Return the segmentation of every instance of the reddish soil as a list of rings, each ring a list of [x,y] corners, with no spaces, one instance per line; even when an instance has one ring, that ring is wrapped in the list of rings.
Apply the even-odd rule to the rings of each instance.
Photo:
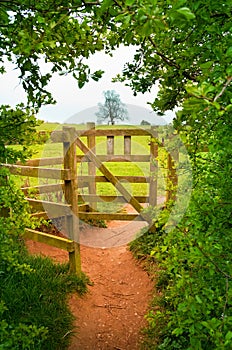
[[[93,247],[92,242],[88,242],[87,237],[91,234],[99,232],[97,228],[85,228],[82,233],[86,241],[86,245],[81,245],[82,269],[89,277],[93,284],[89,289],[88,293],[82,298],[74,294],[70,298],[70,307],[76,319],[75,326],[75,332],[69,350],[93,350],[97,349],[106,350],[135,350],[139,349],[142,338],[141,330],[146,324],[144,317],[147,311],[151,297],[153,285],[147,274],[133,257],[126,245],[112,244],[110,248],[105,248]],[[68,256],[67,252],[36,242],[28,241],[27,244],[30,252],[34,254],[40,254],[49,256],[59,262],[63,262],[68,260]],[[112,228],[113,232],[112,237],[117,237],[117,232],[126,232],[130,236],[136,232],[131,232],[139,229],[138,224],[132,226],[128,226],[124,223],[120,223],[111,222],[107,229],[99,229],[100,231],[105,230],[109,232]]]

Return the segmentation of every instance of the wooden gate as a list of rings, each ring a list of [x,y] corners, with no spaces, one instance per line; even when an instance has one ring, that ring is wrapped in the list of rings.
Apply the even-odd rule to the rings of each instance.
[[[83,204],[78,208],[78,217],[83,220],[145,220],[151,223],[151,218],[143,212],[144,208],[141,204],[146,203],[152,206],[157,206],[157,194],[158,178],[157,174],[158,168],[157,161],[159,145],[156,127],[144,129],[140,128],[95,129],[94,123],[87,123],[87,130],[83,130],[79,131],[69,127],[64,127],[62,131],[57,131],[51,134],[51,139],[55,142],[63,142],[64,145],[73,145],[71,159],[76,159],[77,164],[84,163],[88,164],[88,175],[78,174],[75,160],[73,163],[73,170],[74,176],[77,180],[76,189],[78,189],[78,202]],[[108,162],[119,163],[125,164],[129,162],[138,163],[147,163],[150,173],[146,176],[133,175],[127,176],[119,175],[117,176],[104,165]],[[175,191],[177,183],[176,169],[177,153],[175,161],[169,153],[167,155],[166,202],[171,199],[175,199]],[[136,213],[106,213],[96,211],[96,204],[100,201],[109,202],[114,201],[128,203],[135,209]],[[149,184],[149,191],[148,195],[144,196],[133,195],[123,186],[122,181],[127,181],[134,184],[145,183]],[[106,182],[110,183],[116,188],[120,195],[115,196],[109,195],[99,195],[97,192],[97,184],[101,182]],[[133,138],[137,138],[142,136],[146,138],[146,142],[149,148],[145,154],[138,154],[133,149]],[[103,138],[106,145],[106,154],[97,154],[98,138]],[[123,148],[121,154],[115,154],[115,141],[120,138]],[[88,188],[88,194],[82,195],[81,189]],[[76,145],[83,154],[76,154]],[[164,148],[164,140],[159,146]],[[170,182],[173,186],[169,186]]]
[[[63,144],[63,157],[32,159],[23,164],[11,165],[3,164],[15,175],[52,179],[56,179],[59,183],[25,187],[23,190],[31,207],[37,212],[32,215],[51,219],[58,217],[65,217],[68,239],[63,239],[32,230],[26,230],[25,234],[28,238],[47,243],[69,251],[71,268],[80,274],[79,229],[79,220],[145,220],[151,225],[151,218],[143,212],[143,203],[152,206],[157,206],[157,173],[158,169],[157,160],[159,149],[165,148],[164,141],[158,143],[157,131],[155,127],[145,129],[139,128],[108,128],[96,129],[94,123],[87,123],[87,130],[77,130],[73,127],[65,126],[62,130],[52,132],[50,142]],[[106,166],[106,162],[123,163],[147,163],[149,170],[148,176],[132,175],[116,175]],[[177,182],[176,165],[178,158],[178,152],[174,157],[166,153],[166,202],[171,199],[175,200],[175,194]],[[110,213],[98,212],[96,204],[100,201],[109,202],[113,201],[127,203],[131,205],[137,213],[124,213],[116,212]],[[127,181],[134,184],[149,184],[149,192],[145,196],[133,195],[123,186],[122,181]],[[100,195],[97,191],[97,183],[107,182],[116,188],[120,195]],[[65,201],[57,203],[39,199],[39,194],[54,193],[61,190],[63,191]],[[146,138],[147,150],[145,154],[139,154],[133,150],[133,140],[142,136]],[[106,154],[97,154],[98,138],[102,139],[106,146]],[[77,173],[79,164],[87,164],[87,175]],[[120,153],[116,154],[115,147],[118,138],[123,146]],[[32,190],[34,195],[38,194],[38,198],[29,198]],[[87,193],[83,196],[82,189],[88,189]],[[59,169],[48,166],[61,165]]]

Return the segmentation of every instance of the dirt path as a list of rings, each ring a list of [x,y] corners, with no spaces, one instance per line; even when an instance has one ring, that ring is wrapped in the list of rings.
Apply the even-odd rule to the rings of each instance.
[[[118,247],[118,239],[117,242],[117,247],[109,248],[95,248],[81,245],[82,269],[90,278],[94,285],[89,287],[89,291],[82,299],[74,295],[70,298],[70,306],[72,311],[76,318],[76,332],[73,337],[69,350],[101,349],[102,350],[137,350],[142,337],[140,332],[141,328],[145,326],[145,321],[144,316],[148,308],[152,290],[152,283],[146,273],[132,256],[125,244]],[[28,241],[27,244],[31,253],[49,255],[57,261],[61,262],[69,260],[67,252],[36,242]],[[107,238],[111,235],[113,239],[118,237],[118,233],[127,231],[130,236],[133,230],[138,229],[137,225],[130,228],[123,225],[111,223],[112,232],[110,228],[99,230],[105,230]],[[91,231],[85,230],[82,234],[85,238],[93,234],[92,228]]]

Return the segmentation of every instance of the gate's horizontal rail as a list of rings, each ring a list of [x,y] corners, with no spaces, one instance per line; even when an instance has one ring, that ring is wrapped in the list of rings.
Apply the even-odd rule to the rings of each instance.
[[[27,195],[31,193],[36,194],[41,194],[53,192],[63,191],[64,187],[64,184],[51,184],[49,185],[45,184],[47,185],[42,185],[30,187],[22,187],[21,189],[25,195]]]
[[[61,218],[65,218],[65,215],[62,211],[60,216],[60,212],[55,211],[54,216],[52,216],[52,211],[51,213],[49,209],[49,217],[47,211],[43,211],[45,210],[45,208],[41,208],[42,211],[41,211],[34,213],[31,214],[32,217],[42,218],[48,220],[46,219]],[[87,204],[79,204],[78,207],[80,211],[85,211],[89,210],[89,205]]]
[[[26,239],[31,239],[31,240],[47,244],[61,249],[65,250],[69,252],[73,252],[75,248],[74,247],[74,241],[70,240],[69,239],[51,235],[46,233],[42,233],[42,232],[30,229],[25,229],[23,236]]]
[[[150,162],[150,155],[143,154],[145,155],[96,155],[98,159],[102,162]],[[81,155],[76,156],[77,162],[90,162],[90,161],[87,156]]]
[[[105,176],[91,176],[85,175],[87,176],[79,176],[78,179],[78,184],[79,186],[83,184],[89,184],[89,182],[109,182],[111,181],[107,180]],[[122,180],[134,183],[149,183],[150,181],[150,177],[140,176],[115,176],[117,180],[124,182]]]
[[[101,162],[150,162],[150,155],[143,154],[145,155],[97,155],[97,156]],[[57,157],[53,158],[39,158],[28,160],[25,162],[17,162],[16,166],[23,167],[27,166],[32,167],[38,167],[50,165],[58,165],[63,164],[63,157]],[[90,162],[90,160],[84,155],[77,155],[76,157],[76,161],[79,162]]]
[[[82,200],[85,202],[113,202],[126,203],[125,198],[122,196],[118,196],[96,195],[91,195],[88,194],[84,195],[78,195],[78,199]],[[148,203],[149,199],[149,197],[147,196],[134,196],[135,199],[140,203]]]
[[[7,164],[0,164],[5,168],[7,168],[10,172],[11,174],[21,176],[38,177],[54,179],[66,180],[70,180],[71,177],[69,169],[61,169],[41,168],[28,166],[24,166]]]
[[[105,213],[87,212],[79,212],[78,215],[81,220],[104,220],[109,221],[114,220],[131,221],[136,220],[140,221],[144,221],[144,220],[140,215],[136,214],[132,214],[116,213]]]
[[[91,136],[91,135],[96,137],[99,136],[150,136],[153,130],[149,129],[146,130],[142,129],[137,128],[139,129],[100,129],[80,130],[76,130],[75,133],[75,137],[87,136]],[[51,133],[50,139],[55,143],[66,142],[71,142],[74,140],[70,140],[70,136],[67,132],[58,130]]]
[[[43,211],[42,212],[38,212],[31,214],[31,217],[35,217],[39,219],[43,219],[47,220],[50,219],[47,213],[48,212]]]
[[[70,271],[76,273],[80,275],[80,258],[79,243],[69,239],[51,235],[46,233],[42,233],[42,232],[30,229],[25,229],[24,233],[23,235],[24,239],[28,239],[46,244],[57,248],[62,249],[67,251],[69,255],[69,259]]]
[[[19,165],[24,166],[31,166],[36,167],[40,166],[53,165],[58,165],[63,164],[63,157],[52,157],[48,158],[39,158],[27,160],[26,162],[21,162],[19,161],[15,164]]]
[[[26,198],[26,199],[31,207],[35,210],[38,211],[48,211],[49,217],[53,218],[62,216],[66,215],[70,215],[70,211],[71,205],[65,204],[55,203],[47,201],[39,200],[28,198]]]

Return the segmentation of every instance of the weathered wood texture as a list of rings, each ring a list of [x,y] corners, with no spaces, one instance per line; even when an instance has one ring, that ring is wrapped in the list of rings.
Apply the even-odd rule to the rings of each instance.
[[[24,238],[33,240],[39,242],[47,244],[67,251],[72,251],[74,250],[73,245],[73,241],[68,239],[52,235],[35,230],[29,229],[25,229],[25,231],[23,235]]]
[[[71,206],[71,215],[66,215],[66,229],[68,233],[69,238],[76,242],[75,246],[75,250],[71,256],[72,262],[75,266],[75,271],[79,276],[81,273],[80,244],[79,229],[78,204],[77,185],[77,178],[76,155],[75,130],[76,129],[69,127],[63,127],[64,132],[69,135],[69,141],[63,143],[64,161],[64,168],[70,169],[70,179],[64,179],[64,196],[67,204]]]
[[[176,168],[178,163],[179,158],[178,160],[179,155],[178,152],[174,152],[171,156],[170,152],[167,157],[167,179],[166,184],[167,182],[166,198],[166,202],[170,201],[171,200],[175,201],[176,199],[176,194],[178,185],[178,181],[177,170]]]
[[[150,160],[150,155],[132,155],[128,154],[122,155],[111,155],[107,154],[109,155],[97,155],[98,159],[102,162],[149,162]],[[77,162],[91,162],[91,161],[87,156],[83,155],[77,155]]]
[[[60,217],[61,216],[70,215],[71,206],[72,205],[68,204],[55,203],[47,201],[39,200],[28,198],[26,198],[26,199],[33,210],[41,212],[41,211],[45,211],[47,212],[49,217],[52,218]]]
[[[17,165],[37,167],[40,166],[54,165],[63,164],[63,157],[50,157],[48,158],[38,158],[25,161],[27,162],[21,162],[19,161],[15,164]]]
[[[94,154],[96,154],[96,144],[95,135],[90,134],[90,135],[87,136],[87,145],[89,149],[91,149]],[[95,177],[96,175],[96,168],[94,163],[90,162],[88,164],[88,175],[91,177]],[[96,195],[96,182],[94,181],[89,181],[88,185],[89,193],[89,194],[94,195]],[[97,207],[97,206],[96,202],[90,202],[89,204],[92,211],[96,211]],[[90,130],[94,130],[95,128],[95,123],[87,123],[87,128]]]
[[[122,203],[126,203],[126,201],[124,197],[123,196],[97,195],[91,195],[87,194],[83,195],[79,194],[81,195],[78,195],[78,199],[82,201],[89,202],[107,202]],[[149,197],[147,196],[134,196],[136,200],[140,203],[148,203],[149,199]],[[79,206],[79,211],[80,209],[80,204]]]
[[[150,174],[151,174],[150,178],[149,197],[149,204],[152,206],[156,206],[157,204],[158,183],[158,163],[157,159],[158,155],[158,145],[156,141],[155,143],[155,137],[158,138],[158,136],[157,131],[153,130],[152,134],[153,136],[150,141]]]
[[[104,220],[109,221],[114,220],[131,221],[135,220],[144,221],[144,218],[140,215],[136,214],[112,213],[108,213],[86,212],[79,212],[79,218],[82,220]]]
[[[99,176],[101,175],[93,176],[88,176],[83,175],[78,177],[79,183],[79,187],[88,185],[89,182],[112,182],[105,176]],[[126,176],[115,176],[115,178],[119,181],[125,180],[129,182],[138,183],[149,183],[150,181],[150,177],[142,176],[128,176],[124,175]]]
[[[124,155],[131,155],[131,136],[124,136]]]
[[[97,157],[80,139],[81,138],[77,138],[76,141],[77,146],[81,149],[102,173],[108,181],[114,185],[123,196],[126,200],[129,203],[136,209],[139,214],[143,209],[143,208],[140,204],[123,186],[118,180],[106,167]]]
[[[49,193],[53,192],[62,191],[64,190],[64,184],[62,183],[59,184],[41,185],[30,187],[22,187],[21,189],[26,196],[27,196],[31,193],[36,194],[34,195],[41,194]]]
[[[45,233],[30,229],[25,229],[23,236],[26,239],[28,239],[39,242],[68,251],[69,257],[69,259],[70,271],[79,275],[81,273],[79,265],[80,265],[80,261],[79,244],[72,240],[71,240],[64,238],[55,236]]]
[[[107,136],[107,155],[114,155],[114,136]]]
[[[150,136],[150,130],[152,129],[148,128],[147,130],[138,128],[139,129],[133,128],[135,129],[105,129],[75,130],[75,138],[80,137],[92,135],[96,136],[94,137],[101,136]],[[51,133],[51,141],[55,143],[66,142],[70,141],[69,137],[68,133],[67,133],[63,131],[55,131]]]
[[[1,164],[1,165],[9,170],[11,174],[15,175],[31,177],[38,177],[52,179],[66,180],[70,179],[71,175],[70,170],[68,169],[60,169],[42,168],[27,166],[18,165],[6,164]]]

